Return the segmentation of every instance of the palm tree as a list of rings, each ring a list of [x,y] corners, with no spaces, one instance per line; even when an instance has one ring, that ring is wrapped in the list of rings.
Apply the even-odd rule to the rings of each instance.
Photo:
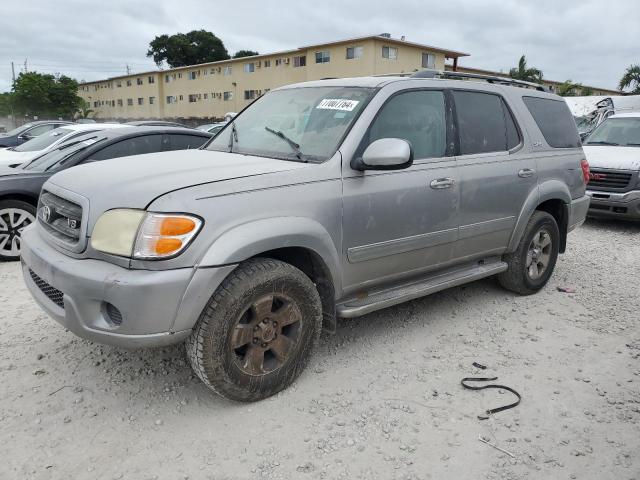
[[[528,68],[526,59],[525,55],[522,55],[519,60],[518,67],[511,69],[509,74],[511,78],[526,81],[537,83],[542,83],[542,78],[543,76],[542,71],[536,68]]]
[[[635,65],[630,65],[626,70],[624,74],[619,83],[619,90],[623,90],[630,87],[630,94],[640,94],[640,64]]]
[[[86,101],[83,101],[80,105],[77,112],[76,113],[76,118],[79,119],[86,119],[90,118],[91,115],[95,113],[95,111],[94,110],[90,108],[90,104]]]
[[[583,95],[586,96],[582,91],[582,85],[579,83],[574,83],[569,79],[559,85],[556,93],[561,96],[567,97],[568,96],[576,96],[579,92]]]

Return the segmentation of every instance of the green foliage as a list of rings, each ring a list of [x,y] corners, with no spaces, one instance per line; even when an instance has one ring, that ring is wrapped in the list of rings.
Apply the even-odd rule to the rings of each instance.
[[[164,34],[156,37],[150,42],[147,57],[153,57],[154,62],[160,67],[165,61],[171,68],[229,59],[229,55],[222,41],[211,32],[203,30],[194,30],[185,34],[181,33],[173,35],[168,35]]]
[[[528,69],[526,58],[523,54],[519,60],[518,67],[511,69],[509,74],[511,78],[541,84],[542,82],[543,74],[541,70],[532,67]]]
[[[619,83],[619,90],[622,91],[628,88],[628,92],[632,94],[640,94],[640,64],[634,64],[636,65],[631,65],[626,69],[624,74]]]
[[[582,84],[578,83],[574,83],[569,79],[559,85],[556,93],[561,96],[567,97],[581,95],[582,93]]]
[[[8,92],[0,93],[0,116],[7,116],[12,114],[12,94]]]
[[[246,50],[240,50],[234,54],[233,57],[234,59],[239,58],[258,55],[260,54],[256,51]]]
[[[86,101],[83,100],[78,108],[77,113],[76,111],[75,118],[78,119],[86,119],[91,118],[91,117],[95,112],[94,110],[90,108],[90,104]]]
[[[592,88],[590,87],[582,87],[581,95],[584,96],[591,96],[594,94]]]
[[[42,74],[35,72],[20,73],[14,83],[11,96],[15,114],[19,115],[57,118],[72,118],[81,104],[82,100],[77,94],[78,88],[77,81],[66,76],[56,76],[48,74]]]

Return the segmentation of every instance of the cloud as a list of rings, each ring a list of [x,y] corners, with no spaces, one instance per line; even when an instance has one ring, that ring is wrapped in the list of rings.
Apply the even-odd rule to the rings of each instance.
[[[614,0],[605,7],[600,0],[585,0],[573,4],[548,0],[476,0],[422,1],[396,0],[391,4],[377,0],[328,0],[317,2],[247,0],[235,3],[189,0],[180,1],[152,0],[93,2],[74,0],[53,3],[45,0],[32,0],[28,2],[6,2],[0,21],[3,40],[0,46],[0,92],[9,89],[11,84],[11,61],[15,61],[18,72],[26,58],[30,69],[46,72],[61,72],[79,79],[92,80],[125,73],[126,64],[135,72],[155,68],[153,62],[145,56],[149,41],[156,35],[203,28],[212,31],[222,39],[231,53],[241,49],[257,50],[263,53],[352,36],[388,32],[397,37],[404,35],[409,40],[470,53],[472,57],[461,60],[463,65],[507,71],[516,64],[520,55],[526,54],[530,65],[542,69],[546,78],[577,81],[598,86],[614,88],[627,65],[640,62],[640,30],[636,27],[640,14],[640,3],[636,0]]]

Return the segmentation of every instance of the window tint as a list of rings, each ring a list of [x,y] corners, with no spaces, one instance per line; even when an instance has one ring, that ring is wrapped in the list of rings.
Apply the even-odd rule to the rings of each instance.
[[[55,126],[55,124],[47,124],[43,125],[40,125],[35,127],[31,129],[26,132],[28,136],[34,137],[38,136],[46,132],[53,130]]]
[[[200,136],[188,135],[173,134],[169,136],[169,144],[166,148],[166,150],[177,150],[196,149],[203,145],[208,138],[205,138]]]
[[[548,144],[552,147],[557,148],[575,148],[580,146],[580,140],[575,122],[566,103],[561,100],[557,100],[535,97],[523,97],[523,100]]]
[[[370,128],[367,145],[380,138],[401,138],[410,142],[413,148],[415,159],[441,157],[445,156],[446,144],[446,127],[444,101],[444,94],[440,91],[411,91],[395,95],[381,109]]]
[[[161,143],[162,135],[148,135],[126,139],[106,147],[93,154],[87,161],[94,161],[120,157],[127,156],[158,152],[161,151]]]
[[[455,103],[460,141],[460,155],[505,151],[517,146],[520,141],[518,132],[514,120],[500,96],[488,93],[464,91],[452,91]]]

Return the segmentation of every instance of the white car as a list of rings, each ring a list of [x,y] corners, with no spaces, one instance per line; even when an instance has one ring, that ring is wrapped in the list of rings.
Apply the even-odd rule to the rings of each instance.
[[[93,124],[72,124],[57,128],[45,134],[41,135],[18,146],[0,150],[0,166],[17,166],[36,158],[45,153],[56,148],[59,145],[71,139],[89,132],[115,128],[133,128],[130,126],[113,123],[95,123]]]

